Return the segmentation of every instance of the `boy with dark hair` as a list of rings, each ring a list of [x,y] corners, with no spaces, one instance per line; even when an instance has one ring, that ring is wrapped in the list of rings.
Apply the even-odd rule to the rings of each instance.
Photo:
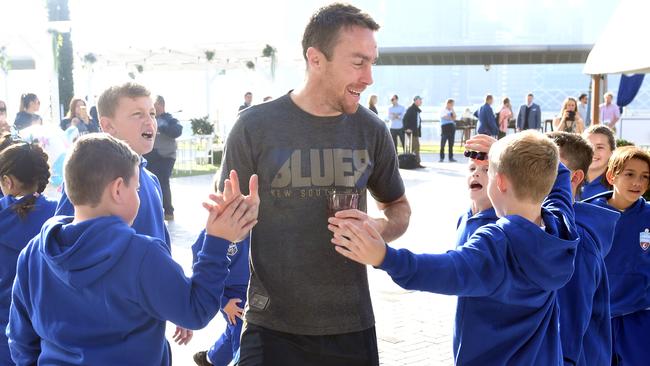
[[[648,189],[650,177],[650,156],[646,151],[634,146],[625,146],[615,150],[609,161],[605,175],[608,182],[613,186],[613,190],[588,199],[587,202],[619,212],[621,216],[617,222],[611,249],[605,258],[610,288],[610,305],[612,321],[613,365],[647,365],[650,354],[648,343],[650,336],[650,274],[650,205],[642,196]]]
[[[12,358],[19,365],[47,364],[170,365],[170,355],[164,335],[167,320],[192,329],[203,328],[218,311],[228,265],[226,253],[231,242],[248,232],[257,221],[246,221],[249,209],[241,196],[228,205],[205,205],[210,212],[206,225],[206,235],[191,278],[185,276],[183,270],[170,256],[165,244],[160,239],[138,234],[130,227],[138,212],[139,165],[141,157],[124,143],[105,134],[94,134],[80,137],[66,162],[65,181],[70,201],[74,206],[74,217],[55,217],[45,223],[40,233],[28,245],[19,256],[7,331]]]
[[[559,320],[556,293],[571,277],[575,250],[578,240],[575,228],[568,169],[559,163],[558,149],[548,138],[535,131],[525,131],[518,134],[505,137],[488,148],[494,139],[475,138],[466,142],[469,149],[485,152],[489,151],[488,194],[497,214],[501,218],[494,224],[488,224],[478,229],[463,246],[442,254],[414,254],[405,249],[396,250],[390,247],[371,225],[343,222],[335,217],[329,219],[336,251],[347,258],[384,269],[401,287],[464,297],[465,301],[456,318],[454,341],[454,356],[456,364],[469,365],[558,365],[562,363],[561,347],[558,330]]]
[[[157,133],[156,112],[150,91],[142,85],[130,82],[110,87],[101,94],[97,103],[102,131],[127,143],[141,158],[139,170],[140,189],[137,191],[140,202],[139,210],[132,226],[138,234],[147,235],[161,239],[171,254],[171,240],[164,219],[164,213],[161,186],[157,177],[146,169],[147,161],[142,156],[152,151]],[[67,195],[67,190],[64,184],[63,193],[57,206],[57,215],[74,215],[74,208]],[[187,344],[194,334],[188,330],[178,328],[174,337],[178,344]],[[99,166],[94,166],[91,171],[100,170]]]
[[[578,365],[607,365],[611,360],[611,327],[609,303],[609,286],[604,259],[611,247],[616,222],[620,215],[616,212],[586,203],[574,202],[575,219],[580,241],[576,249],[573,275],[570,281],[558,291],[558,301],[560,308],[560,334],[565,364]],[[560,159],[571,171],[571,183],[574,200],[578,194],[592,160],[593,150],[589,143],[580,135],[564,132],[552,132],[547,135],[557,144],[560,150]]]

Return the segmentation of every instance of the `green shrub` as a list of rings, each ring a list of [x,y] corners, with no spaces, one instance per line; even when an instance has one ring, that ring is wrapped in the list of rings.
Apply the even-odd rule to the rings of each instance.
[[[624,139],[617,139],[616,141],[616,145],[617,147],[628,146],[633,146],[634,144],[634,143]]]
[[[190,119],[192,131],[194,135],[209,135],[214,132],[214,128],[213,124],[209,122],[207,114],[206,116],[200,118],[196,118]]]

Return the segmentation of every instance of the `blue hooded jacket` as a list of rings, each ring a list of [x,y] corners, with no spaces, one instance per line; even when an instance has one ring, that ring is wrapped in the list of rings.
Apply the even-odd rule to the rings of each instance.
[[[582,187],[581,196],[579,197],[583,200],[586,200],[592,197],[605,192],[610,191],[610,188],[604,185],[603,182],[604,174],[599,176],[591,181],[586,183]]]
[[[170,365],[170,357],[165,338],[165,320],[189,329],[202,329],[217,313],[229,262],[226,253],[229,242],[212,236],[206,236],[191,278],[185,276],[182,268],[171,257],[161,240],[138,234],[118,217],[108,216],[72,224],[72,217],[56,217],[46,222],[40,234],[31,241],[19,256],[7,332],[12,356],[18,365],[113,365]]]
[[[463,246],[443,254],[414,254],[405,249],[396,250],[388,246],[384,261],[380,266],[403,288],[420,290],[459,296],[453,345],[456,365],[558,365],[562,363],[561,345],[559,335],[559,310],[556,299],[556,291],[567,283],[573,273],[573,262],[578,239],[575,226],[569,171],[561,164],[558,175],[552,191],[542,205],[541,213],[545,230],[521,216],[511,215],[500,218],[497,222],[479,228]]]
[[[488,224],[492,224],[499,220],[493,207],[479,212],[473,216],[471,208],[463,215],[459,218],[457,225],[457,240],[456,245],[457,247],[461,246],[469,240],[469,239],[477,229]]]
[[[245,301],[247,293],[247,288],[250,276],[249,261],[250,236],[244,240],[236,244],[230,244],[228,250],[227,254],[230,260],[228,277],[226,278],[223,296],[221,300],[222,309],[226,305],[229,300],[233,298],[238,298]],[[191,247],[193,255],[193,263],[195,264],[198,259],[198,253],[201,248],[205,235],[205,229],[200,234],[195,243]],[[239,304],[240,307],[245,304]]]
[[[13,365],[10,355],[6,336],[4,331],[8,323],[11,300],[11,291],[16,271],[16,262],[20,252],[34,236],[39,233],[44,222],[53,216],[56,206],[56,201],[50,200],[40,194],[36,199],[34,206],[25,218],[20,218],[12,208],[16,205],[33,196],[29,195],[17,200],[14,196],[5,196],[0,201],[0,329],[4,330],[0,334],[0,365]]]
[[[611,249],[605,258],[610,288],[610,307],[612,317],[620,316],[646,309],[650,307],[650,246],[644,246],[640,239],[642,232],[650,231],[650,206],[642,196],[623,212],[611,206],[606,201],[612,197],[612,192],[605,192],[588,200],[590,203],[619,212],[621,216],[617,222]]]
[[[611,361],[612,344],[609,302],[609,284],[604,259],[611,247],[616,222],[620,215],[616,212],[586,203],[576,202],[574,206],[577,228],[580,241],[576,250],[575,267],[572,278],[558,293],[558,301],[560,308],[560,332],[564,360],[566,365],[608,365]]]
[[[164,213],[162,203],[162,191],[157,177],[146,169],[146,159],[142,158],[139,170],[139,177],[140,187],[138,194],[140,201],[139,210],[132,226],[138,234],[145,235],[160,239],[165,243],[168,250],[171,254],[171,240],[166,226],[164,222]],[[58,203],[56,215],[74,216],[74,207],[68,198],[64,188],[63,193]]]

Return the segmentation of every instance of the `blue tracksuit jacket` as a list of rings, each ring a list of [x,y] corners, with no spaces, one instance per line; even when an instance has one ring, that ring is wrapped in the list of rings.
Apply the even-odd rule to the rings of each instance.
[[[185,276],[182,268],[172,258],[161,240],[138,234],[120,219],[114,216],[107,216],[72,224],[72,217],[55,217],[45,223],[42,230],[20,254],[17,265],[17,275],[13,290],[8,333],[11,355],[18,365],[114,365],[170,365],[170,357],[165,338],[165,324],[167,320],[189,329],[203,329],[218,311],[229,261],[226,254],[230,242],[211,236],[206,236],[191,278]]]
[[[574,206],[577,230],[580,238],[574,263],[575,269],[571,280],[558,293],[558,300],[560,307],[560,333],[565,365],[607,365],[611,360],[611,327],[609,301],[609,284],[604,259],[611,247],[616,223],[620,215],[617,212],[586,203],[576,202]]]
[[[32,209],[25,218],[20,218],[13,209],[17,205],[33,195],[29,195],[18,200],[12,196],[4,196],[0,201],[0,330],[0,365],[13,365],[10,355],[7,338],[4,331],[8,323],[11,300],[11,291],[16,271],[16,262],[20,252],[34,236],[39,233],[44,222],[53,216],[56,208],[56,202],[48,199],[42,195],[38,196]]]
[[[568,282],[573,272],[573,261],[578,240],[574,219],[569,171],[561,165],[553,190],[542,206],[543,229],[520,216],[512,215],[501,218],[495,223],[480,227],[463,246],[443,254],[414,254],[405,249],[396,250],[387,246],[385,261],[380,265],[402,288],[420,290],[459,296],[454,338],[454,357],[457,365],[558,365],[562,363],[561,345],[559,335],[559,310],[555,292]]]

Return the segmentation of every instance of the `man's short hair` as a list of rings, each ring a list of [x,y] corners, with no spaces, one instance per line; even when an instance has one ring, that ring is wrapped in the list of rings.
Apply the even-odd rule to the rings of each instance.
[[[528,93],[527,96],[528,98],[528,96],[533,97],[534,97],[533,93]]]
[[[596,134],[601,134],[607,137],[610,149],[613,151],[616,149],[616,140],[612,129],[605,125],[599,124],[592,125],[583,132],[583,137],[587,138],[589,135]]]
[[[585,175],[587,174],[593,158],[593,149],[587,140],[581,136],[573,133],[558,131],[547,133],[547,136],[558,145],[561,159],[565,161],[568,168],[572,171],[582,170]]]
[[[250,96],[252,96],[252,92],[246,92],[244,95],[245,97]]]
[[[394,95],[391,97],[391,101],[395,100],[395,101],[399,100],[399,99],[398,95]]]
[[[338,3],[334,3],[317,10],[312,16],[305,29],[302,41],[303,52],[303,56],[306,62],[307,60],[306,52],[309,47],[314,47],[324,54],[327,60],[331,60],[334,48],[338,39],[340,29],[355,26],[377,31],[380,27],[368,14],[364,13],[359,9],[351,5]]]
[[[94,207],[100,204],[103,193],[108,184],[120,176],[124,181],[126,185],[135,173],[134,169],[140,162],[140,157],[124,142],[104,133],[82,135],[74,144],[72,150],[65,163],[64,176],[66,194],[73,205],[87,205]]]
[[[650,154],[644,150],[638,147],[634,146],[624,146],[615,150],[609,160],[606,173],[614,177],[622,173],[626,165],[629,161],[633,159],[637,159],[646,162],[648,165],[649,170],[650,168]]]
[[[115,111],[119,103],[120,99],[125,97],[134,99],[140,97],[150,97],[151,95],[150,91],[145,87],[139,84],[131,82],[128,82],[124,84],[113,86],[105,90],[100,96],[97,105],[98,112],[100,117],[106,117],[113,118],[115,114]]]
[[[487,100],[491,100],[493,99],[493,95],[489,94],[486,94],[485,98],[485,102],[489,101]]]
[[[583,99],[583,98],[587,98],[589,96],[585,93],[582,93],[578,98],[579,101]]]
[[[450,98],[446,100],[446,104],[454,103],[455,102],[454,99]]]
[[[559,160],[559,154],[558,147],[548,138],[538,131],[528,130],[504,137],[492,145],[489,154],[489,170],[495,173],[499,173],[507,177],[511,182],[515,197],[522,201],[537,203],[541,203],[550,192],[557,175]]]
[[[163,107],[165,107],[165,100],[161,95],[157,95],[155,99],[155,103]]]
[[[605,99],[608,95],[609,96],[613,98],[613,93],[609,91],[605,93],[604,92],[604,97]]]

